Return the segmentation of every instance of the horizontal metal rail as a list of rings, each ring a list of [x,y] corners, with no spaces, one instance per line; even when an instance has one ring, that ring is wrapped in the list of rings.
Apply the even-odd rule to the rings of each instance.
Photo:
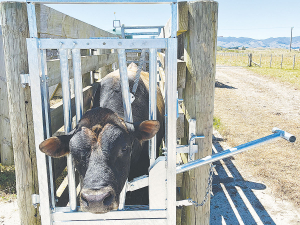
[[[176,167],[176,174],[180,173],[208,164],[238,154],[250,149],[257,147],[261,145],[266,144],[277,139],[282,138],[287,140],[290,142],[295,142],[296,138],[295,136],[277,128],[273,128],[272,132],[274,133],[274,134],[255,140],[238,146],[233,148],[228,149],[216,154],[205,157],[204,158],[195,160]]]
[[[19,0],[19,2],[25,2],[32,3],[36,2],[36,3],[55,4],[62,4],[66,3],[71,4],[69,3],[80,4],[90,4],[88,3],[95,4],[167,4],[175,2],[177,2],[177,0],[129,0],[131,1],[127,0],[27,0],[29,1],[23,0]]]
[[[162,39],[39,39],[40,43],[39,49],[139,49],[150,48],[165,49],[167,45],[166,43],[168,39],[160,38]]]
[[[164,26],[124,26],[124,29],[155,29],[164,28]]]
[[[159,32],[137,32],[135,33],[124,33],[125,36],[132,35],[158,35],[161,33]]]

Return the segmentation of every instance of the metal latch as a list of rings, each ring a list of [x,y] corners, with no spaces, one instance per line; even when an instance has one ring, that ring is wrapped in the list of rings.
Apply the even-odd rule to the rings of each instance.
[[[30,86],[30,75],[28,74],[20,74],[21,82],[21,83],[24,89],[26,86],[26,85]]]
[[[33,194],[32,197],[32,203],[35,208],[37,208],[37,206],[40,202],[40,196],[37,194]]]
[[[190,206],[193,205],[193,201],[192,203],[191,199],[188,199],[184,200],[176,201],[176,207],[186,206]]]
[[[195,160],[195,151],[194,153],[193,148],[195,144],[195,139],[201,138],[205,138],[205,136],[194,135],[196,134],[196,120],[194,119],[189,119],[189,150],[189,159],[187,160],[191,161]]]

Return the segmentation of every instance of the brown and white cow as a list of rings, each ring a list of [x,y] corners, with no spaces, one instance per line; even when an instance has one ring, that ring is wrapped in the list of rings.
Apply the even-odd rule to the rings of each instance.
[[[145,72],[141,72],[141,76],[136,94],[135,100],[132,104],[132,109],[134,124],[129,124],[124,119],[122,96],[119,77],[119,70],[111,73],[102,79],[96,92],[93,104],[93,108],[85,113],[74,130],[68,134],[47,139],[40,144],[40,150],[50,156],[55,157],[61,157],[71,153],[74,159],[75,167],[79,173],[82,183],[82,188],[80,194],[80,205],[82,210],[97,213],[105,213],[118,207],[120,193],[127,179],[131,180],[134,178],[148,173],[149,164],[148,151],[148,145],[147,141],[157,133],[157,149],[159,146],[164,133],[163,117],[164,113],[164,104],[162,96],[158,88],[157,111],[157,121],[148,121],[149,99],[149,75]],[[127,204],[147,204],[148,200],[147,187],[142,190],[135,191],[136,193],[128,193]],[[135,64],[131,64],[128,68],[129,85],[131,90],[133,85],[137,67]]]

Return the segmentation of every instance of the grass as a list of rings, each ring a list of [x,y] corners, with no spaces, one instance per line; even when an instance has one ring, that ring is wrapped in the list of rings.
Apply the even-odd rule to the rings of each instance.
[[[14,166],[5,166],[1,164],[0,165],[0,201],[9,201],[15,199],[16,199],[16,185],[15,170]]]
[[[217,64],[221,65],[230,66],[242,66],[254,72],[263,76],[278,80],[279,81],[291,84],[300,90],[300,52],[296,51],[290,52],[285,49],[264,49],[266,50],[258,49],[251,49],[249,50],[235,50],[234,52],[230,51],[231,52],[218,51],[218,53],[225,53],[223,54],[217,54]],[[252,52],[252,61],[262,66],[260,67],[254,65],[254,63],[252,67],[248,67],[248,54]],[[235,53],[247,53],[245,54],[237,54]],[[295,57],[295,65],[294,62],[294,55]],[[271,53],[272,55],[272,62],[271,59]],[[271,67],[269,66],[271,61]],[[281,59],[283,55],[283,60]]]

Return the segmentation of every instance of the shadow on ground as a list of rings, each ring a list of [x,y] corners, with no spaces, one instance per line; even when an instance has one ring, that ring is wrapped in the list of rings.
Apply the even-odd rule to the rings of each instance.
[[[215,87],[218,88],[234,89],[238,89],[232,86],[228,85],[227,85],[218,81],[215,82]]]
[[[253,192],[253,190],[263,190],[267,187],[263,184],[244,180],[242,176],[235,166],[232,161],[233,157],[231,157],[214,163],[215,167],[215,172],[213,178],[213,194],[211,198],[211,204],[210,208],[211,210],[210,225],[219,225],[223,224],[230,225],[246,224],[244,225],[267,224],[275,225],[275,223],[259,200]],[[214,138],[213,145],[213,150],[215,154],[224,150],[218,142]]]

